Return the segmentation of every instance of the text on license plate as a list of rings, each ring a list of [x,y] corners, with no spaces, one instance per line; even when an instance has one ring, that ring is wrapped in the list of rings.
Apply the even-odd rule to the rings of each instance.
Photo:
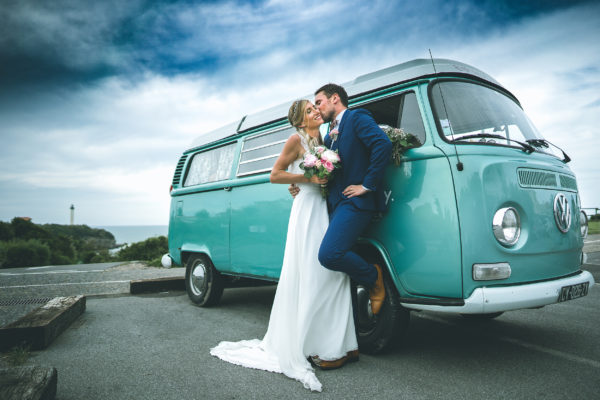
[[[589,282],[582,283],[568,286],[562,287],[558,298],[558,302],[562,302],[574,299],[585,296],[589,293],[588,292]]]

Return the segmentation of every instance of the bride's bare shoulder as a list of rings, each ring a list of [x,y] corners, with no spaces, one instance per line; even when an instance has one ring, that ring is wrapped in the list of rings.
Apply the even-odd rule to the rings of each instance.
[[[288,142],[295,145],[300,145],[301,143],[301,139],[299,134],[295,133],[293,133],[288,137],[287,142]]]

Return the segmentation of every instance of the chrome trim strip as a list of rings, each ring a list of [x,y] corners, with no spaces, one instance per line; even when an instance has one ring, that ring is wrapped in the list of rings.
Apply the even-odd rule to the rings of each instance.
[[[275,154],[249,160],[244,161],[239,163],[239,165],[247,164],[252,162],[261,161],[265,159],[271,158],[279,156],[279,153]],[[239,168],[238,169],[239,171]]]

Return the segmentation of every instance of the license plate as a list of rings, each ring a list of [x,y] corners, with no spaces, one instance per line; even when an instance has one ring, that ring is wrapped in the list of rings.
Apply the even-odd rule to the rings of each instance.
[[[562,302],[574,299],[585,296],[589,293],[588,292],[589,282],[582,283],[568,286],[562,287],[558,298],[558,302]]]

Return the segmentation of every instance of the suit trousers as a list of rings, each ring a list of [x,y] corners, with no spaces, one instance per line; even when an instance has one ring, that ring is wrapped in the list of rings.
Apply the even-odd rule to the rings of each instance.
[[[361,257],[351,250],[358,238],[366,228],[374,216],[372,211],[358,209],[351,200],[345,199],[339,203],[330,215],[330,222],[320,247],[318,257],[321,264],[328,269],[343,272],[349,275],[352,280],[368,288],[372,288],[377,278],[377,271],[373,265],[368,263]]]

